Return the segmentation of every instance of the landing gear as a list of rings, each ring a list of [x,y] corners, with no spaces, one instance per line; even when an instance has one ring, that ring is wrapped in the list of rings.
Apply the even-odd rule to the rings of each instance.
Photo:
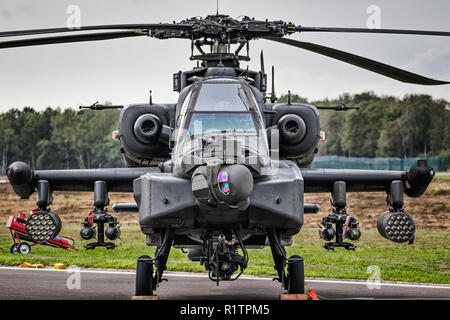
[[[153,279],[153,260],[148,256],[142,256],[138,258],[136,270],[136,285],[135,296],[153,296],[153,284],[152,286]]]
[[[288,294],[303,294],[305,289],[304,282],[305,282],[304,273],[304,267],[303,258],[299,256],[295,255],[288,259]]]
[[[287,259],[284,247],[281,245],[279,233],[274,229],[268,229],[267,232],[269,242],[276,269],[279,277],[274,279],[280,282],[285,290],[287,290],[289,294],[303,294],[305,290],[304,283],[304,263],[302,257],[295,255]],[[287,265],[287,276],[285,271]]]
[[[136,269],[136,281],[135,296],[152,296],[154,292],[162,281],[167,281],[167,279],[162,278],[163,273],[166,269],[167,262],[174,237],[173,229],[166,229],[161,231],[162,233],[161,238],[163,239],[161,245],[157,247],[155,254],[155,259],[152,259],[148,256],[142,256],[138,258]],[[153,271],[155,268],[155,274]]]

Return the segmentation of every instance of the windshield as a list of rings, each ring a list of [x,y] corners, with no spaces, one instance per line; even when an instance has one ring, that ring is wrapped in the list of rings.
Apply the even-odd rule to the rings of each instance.
[[[196,135],[214,132],[219,132],[224,133],[232,131],[234,132],[249,133],[256,134],[256,129],[251,113],[193,113],[191,119],[189,127],[189,133],[192,135]]]
[[[207,111],[211,112],[218,111],[240,112],[249,110],[248,106],[248,102],[241,83],[203,83],[195,103],[194,111]]]
[[[211,159],[223,159],[232,156],[246,158],[249,162],[268,157],[269,151],[264,123],[259,110],[257,101],[248,85],[244,82],[219,80],[198,83],[192,87],[189,102],[185,100],[179,116],[176,137],[176,143],[173,157],[174,163],[180,163],[179,170],[186,172],[198,163],[205,163]],[[213,155],[207,154],[213,149]]]

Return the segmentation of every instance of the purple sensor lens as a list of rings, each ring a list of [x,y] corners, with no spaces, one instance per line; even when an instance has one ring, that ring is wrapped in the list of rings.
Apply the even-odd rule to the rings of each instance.
[[[221,171],[218,176],[218,182],[226,182],[228,179],[228,173],[225,171]]]

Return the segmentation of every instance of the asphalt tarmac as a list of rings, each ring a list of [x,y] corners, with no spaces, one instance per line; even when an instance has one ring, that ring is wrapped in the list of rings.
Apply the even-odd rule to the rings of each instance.
[[[0,300],[45,299],[66,299],[89,300],[101,299],[128,300],[134,295],[135,281],[135,272],[79,269],[80,270],[27,269],[12,267],[0,267]],[[207,278],[207,274],[181,273],[168,272],[163,277],[169,280],[162,283],[155,293],[162,300],[278,300],[282,292],[281,285],[270,278],[243,276],[236,281],[226,282],[221,282],[219,286]],[[369,283],[362,281],[307,279],[307,286],[315,290],[320,299],[450,299],[450,285],[437,285],[383,282],[379,283]]]

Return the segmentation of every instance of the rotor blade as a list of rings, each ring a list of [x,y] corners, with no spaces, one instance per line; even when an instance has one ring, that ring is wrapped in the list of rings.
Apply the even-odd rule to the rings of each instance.
[[[350,28],[328,27],[305,27],[299,26],[294,29],[300,32],[333,32],[356,33],[370,33],[375,34],[379,33],[384,34],[399,34],[420,35],[445,36],[450,36],[450,32],[442,31],[413,30],[391,29],[379,29],[357,28]]]
[[[193,25],[189,24],[118,24],[114,25],[108,25],[86,26],[81,27],[77,28],[56,28],[34,29],[24,30],[6,31],[0,32],[0,37],[21,36],[34,35],[54,33],[73,32],[87,31],[102,30],[122,30],[143,29],[147,29],[149,30],[162,28],[165,29],[191,29]]]
[[[436,80],[419,75],[379,62],[360,56],[342,51],[336,49],[307,42],[303,42],[291,39],[270,37],[264,37],[263,39],[274,41],[293,46],[327,56],[359,67],[403,82],[424,85],[436,85],[449,84],[450,82]]]
[[[129,31],[120,31],[122,32],[117,32],[95,33],[79,35],[71,35],[54,37],[50,37],[27,39],[7,41],[0,42],[0,49],[9,48],[30,46],[43,45],[63,43],[80,42],[88,41],[107,40],[121,38],[141,36],[147,36],[147,34],[145,33]]]

